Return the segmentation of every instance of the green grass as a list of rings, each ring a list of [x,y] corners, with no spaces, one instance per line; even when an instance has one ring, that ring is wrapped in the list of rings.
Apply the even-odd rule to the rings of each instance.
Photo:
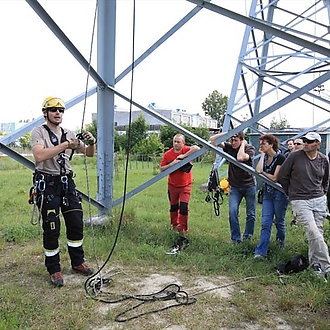
[[[262,329],[274,329],[283,322],[293,329],[329,329],[330,284],[320,280],[309,270],[283,278],[285,285],[281,284],[273,267],[300,253],[307,255],[308,247],[303,228],[287,226],[286,250],[277,249],[273,236],[268,261],[262,262],[253,260],[253,250],[259,238],[261,221],[260,208],[258,204],[255,238],[238,246],[231,243],[228,219],[228,197],[224,195],[224,203],[220,207],[220,216],[216,217],[211,204],[205,202],[206,192],[199,189],[207,181],[211,165],[194,164],[194,182],[190,205],[189,228],[190,248],[176,256],[169,256],[164,253],[173,242],[175,235],[169,228],[169,206],[167,196],[167,182],[165,178],[126,201],[123,218],[119,219],[122,205],[117,206],[109,217],[109,222],[101,226],[86,226],[84,243],[86,257],[91,264],[102,266],[107,259],[115,241],[117,229],[121,225],[117,244],[105,268],[109,272],[119,270],[119,274],[113,276],[109,290],[117,294],[131,294],[139,289],[139,283],[155,274],[167,275],[178,278],[189,295],[197,297],[197,303],[141,317],[126,323],[115,323],[113,318],[127,306],[103,304],[87,297],[84,290],[84,279],[70,274],[70,263],[65,243],[65,227],[63,223],[61,234],[61,262],[66,283],[62,289],[51,288],[43,262],[42,239],[37,227],[30,224],[32,208],[27,202],[32,176],[31,172],[7,157],[1,157],[0,165],[2,197],[0,201],[1,214],[0,223],[0,267],[2,275],[0,281],[0,329],[96,329],[104,327],[111,329],[164,329],[168,326],[180,325],[185,329],[242,329],[254,325]],[[153,167],[132,167],[128,173],[128,192],[154,176]],[[230,296],[226,299],[214,293],[204,293],[205,288],[196,286],[199,282],[209,282],[219,287],[232,282],[236,284],[230,286]],[[86,193],[87,186],[83,159],[74,158],[74,169],[78,175],[75,179],[78,188]],[[88,179],[91,198],[95,197],[97,185],[95,159],[88,159]],[[114,197],[119,198],[123,192],[124,171],[121,167],[114,178]],[[97,210],[84,202],[85,219],[97,215]],[[325,222],[325,239],[329,241],[329,222]],[[241,224],[244,224],[244,202],[241,209]],[[287,225],[292,217],[290,207],[287,212]]]

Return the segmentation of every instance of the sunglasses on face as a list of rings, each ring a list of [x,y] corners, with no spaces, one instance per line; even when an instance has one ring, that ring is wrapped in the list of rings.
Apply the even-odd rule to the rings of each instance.
[[[301,143],[295,142],[294,145],[303,145],[303,143]]]
[[[304,139],[303,142],[308,144],[312,144],[313,143],[318,141],[316,140],[312,140]]]
[[[60,113],[64,113],[64,108],[51,108],[47,109],[47,110],[53,113],[57,112],[58,110]]]

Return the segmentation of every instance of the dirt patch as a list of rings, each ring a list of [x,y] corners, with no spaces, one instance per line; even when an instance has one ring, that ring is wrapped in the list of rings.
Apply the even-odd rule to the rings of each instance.
[[[209,277],[202,276],[186,279],[182,278],[179,274],[172,273],[168,274],[153,273],[138,279],[134,277],[130,279],[130,275],[126,273],[117,274],[114,280],[115,282],[112,288],[104,288],[104,290],[109,292],[114,289],[116,290],[124,285],[126,294],[139,295],[148,295],[159,292],[168,286],[173,285],[178,286],[192,298],[204,300],[215,298],[224,303],[225,300],[231,297],[233,293],[244,295],[244,291],[239,289],[237,285],[229,278],[222,276],[209,278]],[[150,309],[137,310],[136,315],[141,314],[141,319],[148,318],[149,329],[186,330],[191,329],[183,325],[170,319],[166,310],[149,314],[143,315],[144,312],[149,313]],[[268,328],[262,325],[243,322],[235,327],[219,327],[219,329],[226,330],[232,329],[265,330],[269,329],[284,330],[291,330],[292,328],[282,319],[274,316],[276,327]],[[104,316],[107,315],[113,315],[122,310],[132,308],[131,303],[126,300],[113,304],[102,304],[97,308],[97,312]],[[96,330],[129,329],[133,329],[135,320],[124,323],[115,322],[107,327],[102,326]],[[153,306],[150,310],[164,308],[173,304],[173,299]],[[206,309],[202,312],[205,313],[205,322],[207,322],[208,314],[212,315],[214,311]],[[219,314],[224,308],[219,305],[218,310]],[[179,309],[189,309],[189,306],[183,306]],[[136,329],[140,329],[139,324],[135,324]],[[126,314],[130,317],[134,314]]]

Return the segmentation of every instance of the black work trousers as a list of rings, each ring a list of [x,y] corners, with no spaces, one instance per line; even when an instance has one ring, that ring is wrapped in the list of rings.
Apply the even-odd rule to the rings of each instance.
[[[60,212],[62,213],[66,228],[67,245],[72,267],[79,265],[84,262],[84,253],[82,244],[83,240],[83,215],[81,199],[78,195],[73,179],[69,176],[67,186],[64,185],[59,178],[56,177],[46,180],[46,187],[43,196],[40,193],[38,200],[39,209],[42,205],[41,213],[43,222],[42,226],[43,230],[43,245],[45,253],[45,265],[50,275],[61,270],[60,263],[60,257],[59,240],[61,223],[60,220]]]

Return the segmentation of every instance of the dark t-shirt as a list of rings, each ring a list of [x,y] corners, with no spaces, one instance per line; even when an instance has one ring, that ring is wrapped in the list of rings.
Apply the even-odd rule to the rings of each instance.
[[[230,162],[229,161],[228,177],[228,181],[231,186],[241,188],[256,185],[256,181],[253,175]],[[246,145],[245,149],[245,153],[249,155],[249,159],[243,163],[247,165],[252,167],[252,161],[255,154],[255,148],[251,145]],[[237,159],[238,149],[234,149],[229,142],[224,142],[224,146],[223,150],[230,155]]]
[[[307,156],[304,150],[299,150],[292,153],[286,160],[281,167],[278,177],[278,180],[281,184],[286,194],[289,196],[290,200],[306,200],[320,197],[325,194],[328,188],[329,172],[329,163],[327,157],[319,151],[316,158],[312,160]]]
[[[273,175],[275,174],[276,167],[283,164],[286,158],[283,154],[279,154],[274,160],[274,163],[269,165],[269,166],[265,165],[266,171],[264,171]]]

